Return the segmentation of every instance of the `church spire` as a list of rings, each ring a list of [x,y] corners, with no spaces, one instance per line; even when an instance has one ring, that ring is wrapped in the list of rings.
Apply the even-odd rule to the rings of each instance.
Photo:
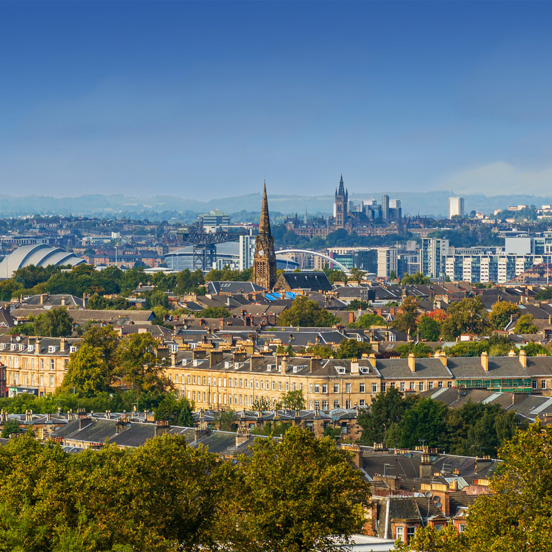
[[[342,174],[340,179],[339,186],[339,190],[337,195],[344,196],[345,194],[344,184],[343,178]]]
[[[264,188],[260,218],[259,229],[259,235],[263,235],[267,237],[271,237],[271,229],[270,224],[268,204],[266,186],[266,180],[264,183]]]

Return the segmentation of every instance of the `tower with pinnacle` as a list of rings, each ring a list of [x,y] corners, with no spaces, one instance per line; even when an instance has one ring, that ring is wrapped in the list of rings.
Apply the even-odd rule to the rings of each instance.
[[[276,259],[274,247],[274,240],[271,233],[266,187],[265,181],[263,196],[259,227],[259,232],[256,240],[253,265],[253,282],[258,285],[266,289],[271,290],[274,286],[276,282]]]
[[[348,216],[348,191],[346,191],[344,187],[344,183],[342,175],[341,176],[339,186],[335,193],[334,207],[335,227],[338,228],[344,228],[347,222]]]

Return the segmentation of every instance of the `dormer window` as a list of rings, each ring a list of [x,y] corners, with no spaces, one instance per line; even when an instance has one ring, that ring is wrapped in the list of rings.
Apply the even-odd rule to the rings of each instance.
[[[56,346],[51,345],[49,346],[48,347],[48,352],[51,353],[55,353],[56,351]]]
[[[13,342],[10,346],[10,350],[12,351],[16,350],[16,344],[14,343]]]
[[[24,344],[20,344],[19,347],[19,351],[23,351],[25,350],[25,346]]]
[[[33,345],[29,345],[28,348],[28,352],[33,352],[35,348],[35,346]]]
[[[70,346],[70,353],[73,353],[77,351],[77,347],[75,346]]]
[[[338,374],[345,374],[346,372],[346,368],[343,366],[336,366],[336,370]]]

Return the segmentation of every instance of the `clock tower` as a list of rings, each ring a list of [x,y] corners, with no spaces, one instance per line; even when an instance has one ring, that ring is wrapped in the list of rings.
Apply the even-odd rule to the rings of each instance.
[[[274,247],[274,241],[271,232],[266,187],[265,181],[258,235],[256,239],[253,267],[253,282],[258,285],[266,289],[271,290],[274,286],[276,282],[276,259]]]

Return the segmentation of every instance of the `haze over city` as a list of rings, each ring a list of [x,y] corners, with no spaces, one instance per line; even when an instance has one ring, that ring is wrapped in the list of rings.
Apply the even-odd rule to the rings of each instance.
[[[258,192],[265,177],[271,193],[298,193],[310,195],[331,191],[342,172],[351,193],[451,190],[457,193],[505,193],[546,194],[551,175],[550,146],[552,142],[550,98],[552,77],[547,69],[552,43],[549,30],[552,6],[545,2],[213,2],[5,2],[0,3],[0,27],[3,121],[0,131],[0,177],[5,195],[77,196],[89,193],[148,195],[162,194],[202,200]]]

